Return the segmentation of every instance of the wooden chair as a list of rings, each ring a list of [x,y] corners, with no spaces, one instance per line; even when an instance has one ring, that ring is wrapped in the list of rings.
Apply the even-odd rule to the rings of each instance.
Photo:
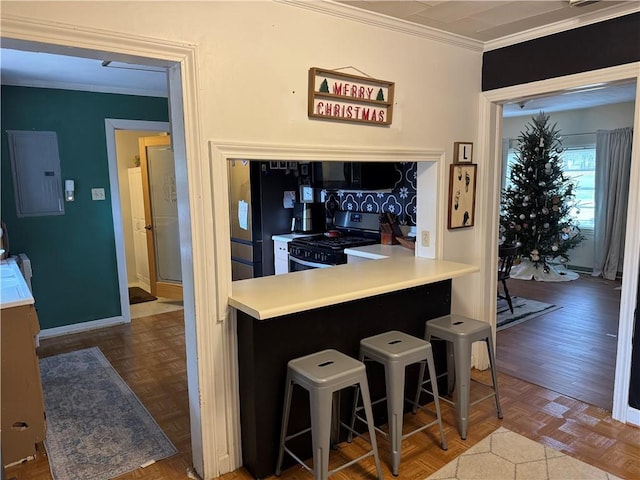
[[[510,272],[515,258],[517,254],[518,249],[516,246],[508,245],[500,245],[499,249],[498,280],[503,286],[504,295],[501,295],[498,288],[498,298],[505,298],[512,314],[514,312],[511,298],[507,286],[506,282],[510,277]]]

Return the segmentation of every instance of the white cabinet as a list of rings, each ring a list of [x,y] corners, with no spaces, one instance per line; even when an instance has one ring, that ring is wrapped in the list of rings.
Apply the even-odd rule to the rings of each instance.
[[[288,248],[288,241],[274,240],[274,259],[275,275],[289,273]]]
[[[315,234],[307,234],[291,233],[289,234],[278,234],[271,237],[274,243],[274,269],[276,275],[289,273],[288,246],[290,241],[295,238],[312,236]]]

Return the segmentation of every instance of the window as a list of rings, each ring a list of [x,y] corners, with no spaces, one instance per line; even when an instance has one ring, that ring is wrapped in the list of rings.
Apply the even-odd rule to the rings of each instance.
[[[586,145],[584,146],[574,146],[566,148],[561,157],[564,165],[564,172],[566,176],[572,179],[575,186],[575,197],[579,207],[576,211],[575,215],[579,222],[580,229],[592,230],[594,226],[595,204],[595,145]],[[510,147],[508,151],[505,181],[505,187],[510,185],[510,175],[511,165],[516,162],[516,149]],[[512,147],[515,142],[511,141],[509,146]]]
[[[579,221],[580,228],[585,229],[594,229],[595,203],[595,157],[596,159],[595,147],[584,147],[582,148],[570,148],[564,151],[562,155],[565,175],[572,179],[576,188],[575,195],[579,208],[576,215]]]

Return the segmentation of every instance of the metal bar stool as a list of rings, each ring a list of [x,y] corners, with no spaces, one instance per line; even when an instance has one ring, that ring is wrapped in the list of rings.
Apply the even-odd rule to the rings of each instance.
[[[365,367],[363,363],[335,350],[329,349],[289,361],[288,363],[279,453],[275,475],[280,475],[285,451],[306,469],[313,473],[315,480],[326,480],[329,476],[373,454],[379,480],[383,478],[379,460]],[[362,393],[371,446],[371,450],[333,470],[328,471],[330,447],[333,393],[351,386],[358,388]],[[295,383],[309,392],[311,420],[311,427],[287,436],[288,423],[293,389]],[[313,464],[312,469],[284,444],[289,440],[310,431],[312,436]],[[340,424],[351,431],[351,427],[340,421]]]
[[[386,396],[373,402],[372,405],[387,400],[388,422],[388,433],[377,427],[374,429],[390,439],[391,447],[392,471],[393,475],[398,476],[401,454],[401,448],[402,440],[437,423],[439,428],[442,449],[446,451],[447,447],[441,419],[440,408],[437,392],[437,384],[434,383],[436,392],[434,399],[436,419],[403,435],[403,424],[404,404],[405,400],[413,405],[413,413],[417,412],[419,395],[421,387],[425,364],[428,366],[430,378],[435,378],[435,369],[432,351],[430,343],[422,339],[397,331],[391,331],[363,339],[360,343],[360,361],[364,362],[368,360],[375,361],[383,365],[385,370]],[[405,370],[407,366],[416,363],[421,364],[418,380],[418,397],[415,402],[404,397],[405,382]],[[358,406],[358,392],[354,400],[351,426],[348,441],[351,441],[351,436],[356,418],[364,422],[363,418],[357,414],[363,408]]]
[[[500,404],[495,363],[495,355],[491,327],[488,323],[453,314],[427,321],[425,327],[425,340],[430,341],[435,338],[447,341],[447,367],[448,393],[452,392],[455,378],[455,402],[441,396],[440,399],[454,406],[456,410],[457,422],[461,438],[465,440],[467,436],[469,407],[490,397],[495,397],[497,415],[499,419],[503,418]],[[487,385],[471,378],[471,346],[474,341],[485,341],[487,345],[491,370],[493,385]],[[470,403],[470,384],[471,380],[491,388],[493,392]],[[431,383],[434,387],[436,383],[429,379],[422,384]],[[428,393],[437,394],[423,388]]]

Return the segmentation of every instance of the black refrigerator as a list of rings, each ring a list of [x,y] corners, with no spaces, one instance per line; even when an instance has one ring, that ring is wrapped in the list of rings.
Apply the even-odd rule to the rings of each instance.
[[[230,213],[232,280],[238,280],[274,274],[274,249],[272,235],[289,233],[291,229],[293,209],[284,207],[284,193],[297,190],[297,178],[294,174],[295,170],[270,168],[270,164],[280,164],[284,162],[269,162],[238,160],[231,160],[228,169],[230,192]]]

